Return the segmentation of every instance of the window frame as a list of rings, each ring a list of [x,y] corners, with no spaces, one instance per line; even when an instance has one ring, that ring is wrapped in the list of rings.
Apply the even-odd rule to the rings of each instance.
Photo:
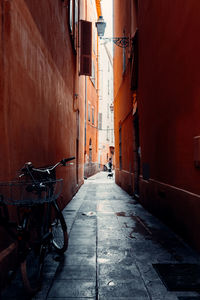
[[[89,102],[88,104],[88,121],[89,123],[91,119],[90,112],[91,108],[91,104]]]
[[[94,125],[94,107],[92,107],[92,125]]]
[[[79,0],[68,0],[68,24],[71,40],[73,48],[76,54],[77,50],[77,46],[78,42],[77,40],[78,36],[78,32],[79,14]]]

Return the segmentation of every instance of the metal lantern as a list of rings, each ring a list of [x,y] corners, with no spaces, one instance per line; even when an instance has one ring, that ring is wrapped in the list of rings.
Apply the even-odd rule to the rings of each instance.
[[[102,16],[99,16],[99,18],[97,22],[95,24],[97,28],[97,33],[99,37],[103,37],[104,35],[106,25],[106,21],[105,23],[104,20]]]

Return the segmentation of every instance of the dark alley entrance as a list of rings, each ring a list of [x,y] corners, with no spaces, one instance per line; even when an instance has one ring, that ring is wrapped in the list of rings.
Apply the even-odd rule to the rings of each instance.
[[[63,211],[68,225],[69,237],[69,246],[64,256],[59,257],[54,253],[49,254],[46,261],[42,289],[33,299],[37,300],[74,299],[92,299],[107,300],[111,299],[142,300],[151,299],[156,300],[199,299],[198,288],[199,290],[199,256],[195,253],[164,225],[143,209],[141,205],[114,183],[114,179],[107,178],[107,172],[101,172],[87,180],[72,200]],[[2,295],[2,300],[15,299],[27,299],[24,295],[23,289],[16,280]]]

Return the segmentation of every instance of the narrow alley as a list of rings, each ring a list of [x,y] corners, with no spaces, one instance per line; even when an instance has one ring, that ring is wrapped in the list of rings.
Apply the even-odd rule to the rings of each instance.
[[[184,300],[200,299],[199,288],[199,269],[200,257],[176,235],[149,213],[137,202],[117,185],[113,179],[108,178],[106,172],[101,172],[89,178],[81,188],[63,212],[68,225],[69,239],[69,247],[63,257],[51,252],[47,257],[44,272],[42,290],[32,299],[36,300],[77,299],[92,299],[107,300],[111,299],[142,300],[150,299],[155,300]],[[16,299],[27,299],[19,282],[15,281],[2,295],[2,300]],[[165,277],[164,282],[155,270]]]
[[[0,300],[30,300],[24,291],[22,281],[31,295],[37,290],[44,259],[45,263],[43,283],[41,290],[31,298],[35,300],[75,299],[116,300],[130,299],[137,300],[199,300],[200,296],[200,113],[200,0],[175,0],[44,0],[0,0],[0,134],[1,140],[0,163]],[[56,231],[62,228],[63,245],[58,245],[55,240],[61,236]],[[60,255],[67,247],[68,237],[62,211],[68,227],[69,244],[65,255]],[[32,278],[36,280],[36,285],[30,286]],[[19,266],[21,272],[15,276]],[[57,254],[52,248],[57,246]]]

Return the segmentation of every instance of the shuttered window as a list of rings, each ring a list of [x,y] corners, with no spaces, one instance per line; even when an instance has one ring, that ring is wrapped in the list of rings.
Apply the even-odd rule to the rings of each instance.
[[[82,75],[91,76],[92,74],[92,23],[88,21],[81,20],[80,23],[80,75]]]

